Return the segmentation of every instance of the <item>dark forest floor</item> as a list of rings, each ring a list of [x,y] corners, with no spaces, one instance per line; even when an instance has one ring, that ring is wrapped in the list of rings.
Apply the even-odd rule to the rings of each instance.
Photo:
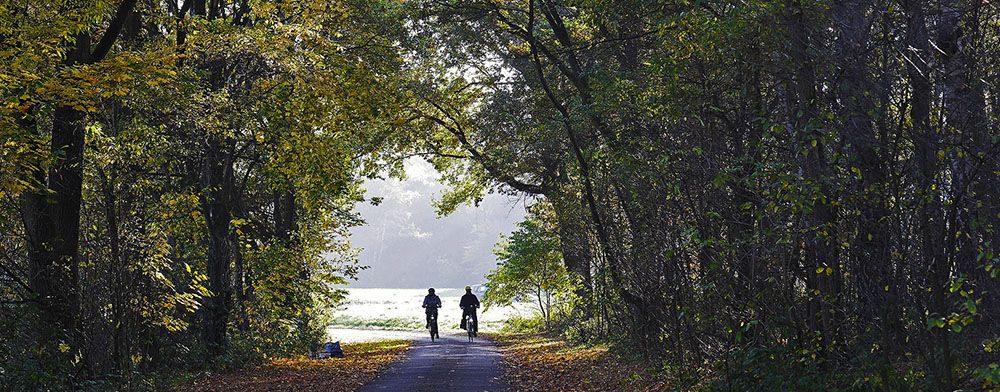
[[[573,346],[563,340],[528,334],[499,334],[492,337],[500,344],[505,376],[514,390],[527,392],[538,391],[658,391],[670,390],[665,382],[649,374],[645,367],[636,362],[628,360],[612,352],[606,346]]]

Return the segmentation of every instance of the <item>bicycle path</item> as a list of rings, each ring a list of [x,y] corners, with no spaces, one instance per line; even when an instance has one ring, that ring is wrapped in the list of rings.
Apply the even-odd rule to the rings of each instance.
[[[392,365],[374,380],[362,388],[360,392],[403,391],[423,392],[428,391],[463,391],[494,392],[507,390],[508,386],[502,379],[500,354],[495,344],[490,340],[479,338],[474,342],[468,342],[466,335],[442,334],[441,338],[432,343],[428,336],[414,341],[405,358]]]

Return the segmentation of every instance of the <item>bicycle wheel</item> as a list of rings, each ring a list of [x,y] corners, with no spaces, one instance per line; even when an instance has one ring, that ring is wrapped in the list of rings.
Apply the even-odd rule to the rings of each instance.
[[[432,342],[435,341],[435,338],[438,337],[438,326],[436,316],[432,316],[431,318],[429,331],[430,333]]]

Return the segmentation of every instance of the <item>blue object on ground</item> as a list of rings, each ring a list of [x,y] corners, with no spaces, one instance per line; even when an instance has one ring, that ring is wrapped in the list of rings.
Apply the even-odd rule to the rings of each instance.
[[[323,345],[323,350],[317,354],[319,358],[329,358],[333,357],[338,358],[344,358],[344,352],[341,346],[339,341],[337,342],[328,342]]]

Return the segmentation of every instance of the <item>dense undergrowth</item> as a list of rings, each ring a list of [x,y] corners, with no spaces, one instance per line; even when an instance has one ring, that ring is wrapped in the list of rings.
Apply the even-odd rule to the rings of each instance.
[[[934,383],[922,369],[919,358],[904,358],[892,367],[873,357],[851,358],[845,363],[822,362],[809,353],[787,347],[762,347],[747,345],[733,348],[720,361],[708,363],[698,367],[682,366],[668,358],[655,359],[642,356],[640,352],[631,349],[627,341],[617,340],[568,317],[559,317],[547,327],[543,318],[537,315],[533,317],[518,317],[510,319],[494,337],[505,349],[514,382],[525,390],[548,391],[590,390],[597,388],[607,390],[708,391],[933,391]],[[956,371],[966,375],[960,381],[963,390],[1000,390],[996,366],[974,369],[961,365]]]

